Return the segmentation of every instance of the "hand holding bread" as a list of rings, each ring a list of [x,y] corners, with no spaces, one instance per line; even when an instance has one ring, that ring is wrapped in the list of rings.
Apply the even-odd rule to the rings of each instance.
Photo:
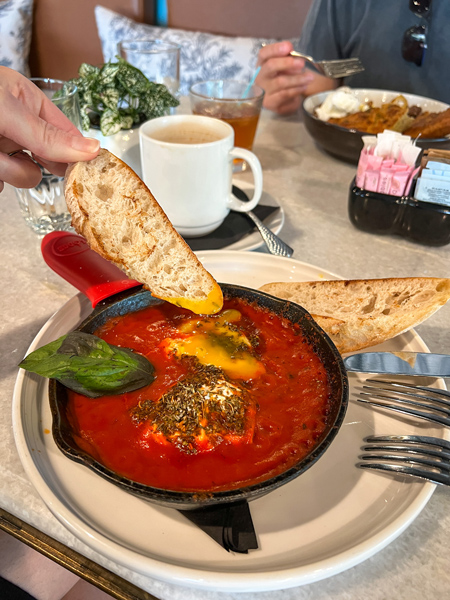
[[[330,337],[342,354],[356,351],[381,343],[418,325],[430,316],[450,299],[450,279],[442,278],[411,277],[361,280],[340,280],[304,282],[268,283],[258,289],[274,296],[292,301],[306,309],[320,326]]]
[[[72,225],[79,234],[85,237],[91,248],[123,270],[130,277],[140,282],[155,296],[188,309],[199,314],[214,314],[222,308],[223,300],[220,287],[214,279],[204,268],[184,240],[176,231],[148,188],[128,165],[105,149],[101,149],[97,157],[90,161],[74,163],[68,167],[65,180],[65,194],[67,205],[72,217]]]

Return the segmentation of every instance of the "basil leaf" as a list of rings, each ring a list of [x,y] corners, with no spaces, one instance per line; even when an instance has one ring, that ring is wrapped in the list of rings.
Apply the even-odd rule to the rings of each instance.
[[[142,355],[134,352],[130,349],[111,345],[96,336],[81,332],[72,332],[30,353],[19,365],[23,369],[33,372],[45,377],[56,379],[71,390],[89,397],[94,398],[106,395],[115,395],[135,390],[150,384],[155,378],[153,365]]]

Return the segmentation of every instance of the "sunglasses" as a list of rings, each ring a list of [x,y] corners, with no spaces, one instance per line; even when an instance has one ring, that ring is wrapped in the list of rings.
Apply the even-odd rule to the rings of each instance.
[[[427,47],[427,34],[431,10],[432,0],[409,0],[409,9],[414,15],[423,19],[424,23],[410,27],[405,31],[402,42],[402,55],[403,59],[416,65],[421,67]]]

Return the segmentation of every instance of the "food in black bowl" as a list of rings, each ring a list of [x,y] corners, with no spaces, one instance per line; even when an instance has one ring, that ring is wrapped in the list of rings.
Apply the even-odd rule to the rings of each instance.
[[[222,284],[225,301],[224,310],[217,315],[203,317],[154,298],[142,289],[124,292],[101,303],[79,327],[80,331],[98,335],[110,344],[130,348],[145,355],[154,366],[156,378],[150,385],[124,394],[90,398],[72,391],[55,380],[49,381],[54,440],[63,453],[126,491],[159,505],[185,510],[258,498],[295,478],[314,464],[328,448],[343,422],[348,400],[348,382],[340,355],[330,340],[304,309],[296,305],[244,287]]]
[[[362,136],[374,134],[360,129],[356,120],[354,126],[345,127],[322,119],[317,116],[317,111],[323,104],[329,95],[336,92],[324,92],[307,97],[303,103],[302,110],[306,129],[317,144],[330,154],[340,159],[357,164],[363,145]],[[403,94],[399,92],[369,89],[351,89],[352,94],[357,98],[360,104],[359,110],[371,106],[384,108],[392,104],[394,100],[400,97],[402,101],[407,103],[408,109],[414,107],[421,110],[417,117],[418,118],[425,113],[444,113],[450,106],[442,102],[411,94]],[[425,148],[450,149],[450,141],[449,137],[426,137],[422,134],[417,139],[417,146]],[[385,111],[384,122],[380,121],[381,131],[385,129],[392,129],[399,121],[394,114],[394,121],[389,121],[389,111]],[[413,120],[407,124],[412,128]]]

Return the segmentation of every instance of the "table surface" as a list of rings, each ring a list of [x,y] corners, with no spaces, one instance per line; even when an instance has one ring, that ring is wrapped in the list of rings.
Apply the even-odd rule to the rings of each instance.
[[[2,233],[0,240],[3,280],[1,298],[1,337],[2,359],[0,365],[1,388],[0,393],[0,508],[135,585],[160,599],[207,600],[219,599],[265,600],[311,599],[360,600],[443,598],[448,597],[450,581],[447,556],[450,533],[450,494],[448,488],[438,487],[420,515],[399,537],[382,550],[359,565],[330,578],[300,587],[277,591],[239,594],[204,591],[181,587],[145,577],[114,563],[92,550],[69,533],[51,513],[36,492],[24,472],[14,444],[11,416],[12,395],[19,364],[36,334],[51,315],[77,292],[74,288],[48,269],[41,258],[39,238],[27,227],[20,214],[13,189],[6,185],[0,199],[0,214]],[[349,279],[360,278],[421,276],[449,277],[450,247],[430,247],[418,245],[399,237],[378,236],[359,231],[349,221],[347,210],[348,190],[356,168],[321,152],[306,132],[300,116],[282,117],[263,111],[254,148],[264,170],[264,190],[284,208],[286,220],[281,235],[294,249],[294,259],[315,265]],[[416,329],[431,351],[450,354],[450,304],[445,306]]]

